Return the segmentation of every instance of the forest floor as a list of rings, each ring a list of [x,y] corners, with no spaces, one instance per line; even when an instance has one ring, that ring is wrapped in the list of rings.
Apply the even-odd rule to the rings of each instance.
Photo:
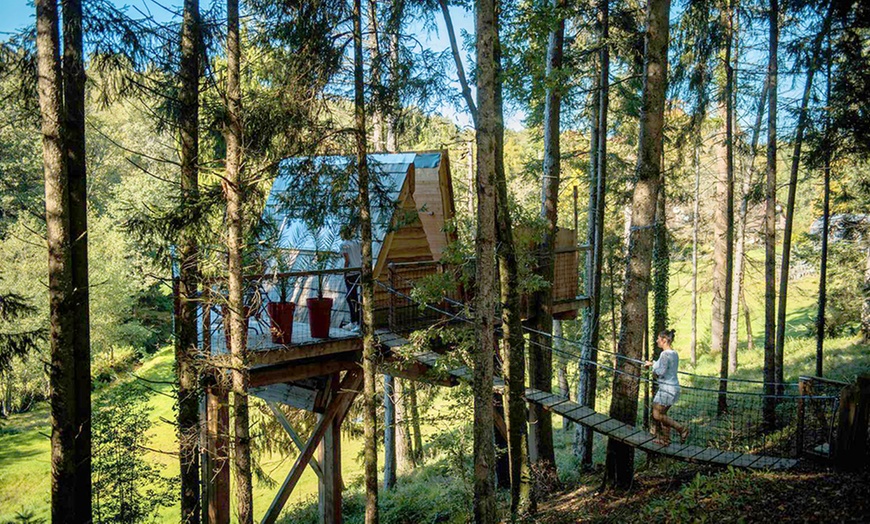
[[[543,524],[565,524],[579,522],[859,522],[866,522],[870,516],[870,471],[855,473],[838,472],[819,467],[812,467],[792,472],[756,472],[700,466],[661,460],[654,465],[640,467],[631,490],[621,492],[601,490],[601,471],[587,474],[580,486],[558,493],[541,503],[536,522]]]

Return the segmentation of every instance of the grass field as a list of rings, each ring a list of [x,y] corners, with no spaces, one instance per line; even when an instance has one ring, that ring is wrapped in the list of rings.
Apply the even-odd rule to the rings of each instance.
[[[49,417],[47,405],[42,403],[28,413],[14,415],[0,423],[0,522],[11,520],[19,513],[31,512],[37,518],[48,518],[50,478]],[[174,453],[177,449],[174,430],[169,422],[175,419],[170,383],[173,379],[172,350],[168,348],[159,352],[134,371],[135,375],[148,381],[139,381],[154,390],[149,400],[153,425],[148,460],[164,466],[164,476],[178,475],[178,465]],[[807,326],[815,316],[817,278],[810,276],[790,284],[786,353],[786,379],[795,380],[801,375],[815,374],[815,339],[807,336]],[[762,376],[763,350],[763,292],[758,253],[752,253],[749,273],[746,280],[747,299],[753,308],[751,312],[755,349],[748,351],[742,313],[740,327],[740,364],[736,377],[758,379]],[[682,353],[682,369],[690,369],[688,355],[691,320],[691,300],[688,262],[674,262],[672,266],[670,314],[671,326],[677,330],[676,346]],[[855,337],[828,339],[826,343],[825,364],[826,376],[850,381],[860,373],[870,372],[869,348],[855,343]],[[361,440],[344,435],[342,441],[344,459],[342,468],[346,485],[357,484],[363,470],[359,462]],[[708,342],[710,311],[709,266],[706,260],[701,267],[701,293],[698,312],[699,340]],[[268,455],[260,459],[261,468],[280,483],[292,465],[293,455]],[[307,469],[288,503],[295,504],[312,499],[316,493],[316,477]],[[694,372],[707,375],[718,375],[719,355],[711,353],[703,342],[699,347],[699,360]],[[261,515],[270,502],[275,490],[255,480],[254,495],[255,515]],[[557,434],[559,468],[569,468],[573,463],[568,435],[560,430]],[[177,522],[178,507],[165,508],[158,517],[159,522]],[[596,454],[603,461],[603,447],[598,444]],[[431,435],[438,428],[429,426],[424,432]],[[121,380],[137,380],[132,374]],[[96,392],[97,398],[106,392]]]

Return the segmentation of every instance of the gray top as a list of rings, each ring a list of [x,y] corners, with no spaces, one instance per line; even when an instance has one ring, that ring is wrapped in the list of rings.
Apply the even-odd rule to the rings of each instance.
[[[659,384],[679,385],[677,373],[679,364],[679,357],[677,352],[673,350],[665,350],[660,355],[659,359],[655,361],[652,368],[654,373],[659,377]]]

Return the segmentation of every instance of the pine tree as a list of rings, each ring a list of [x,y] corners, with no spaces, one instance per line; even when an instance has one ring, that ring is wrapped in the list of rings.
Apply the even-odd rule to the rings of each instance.
[[[641,357],[646,331],[640,319],[646,319],[648,312],[648,298],[657,196],[660,182],[663,141],[664,107],[667,84],[667,62],[670,0],[650,0],[647,9],[647,24],[645,44],[644,83],[635,185],[632,196],[632,211],[618,353],[629,358],[618,360],[614,383],[610,414],[614,419],[633,425],[637,414],[639,368],[634,362]],[[633,448],[611,438],[608,442],[605,469],[605,482],[613,487],[628,488],[633,480]]]

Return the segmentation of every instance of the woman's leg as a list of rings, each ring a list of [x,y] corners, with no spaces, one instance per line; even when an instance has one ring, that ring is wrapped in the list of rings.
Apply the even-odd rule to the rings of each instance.
[[[672,428],[682,435],[685,431],[685,427],[678,423],[672,418],[667,415],[667,413],[671,406],[664,406],[654,405],[654,409],[656,407],[660,407],[660,423],[665,426]]]
[[[655,440],[661,444],[666,445],[670,442],[670,431],[669,426],[665,424],[664,419],[667,419],[666,413],[668,407],[653,403],[653,419],[657,430]]]

